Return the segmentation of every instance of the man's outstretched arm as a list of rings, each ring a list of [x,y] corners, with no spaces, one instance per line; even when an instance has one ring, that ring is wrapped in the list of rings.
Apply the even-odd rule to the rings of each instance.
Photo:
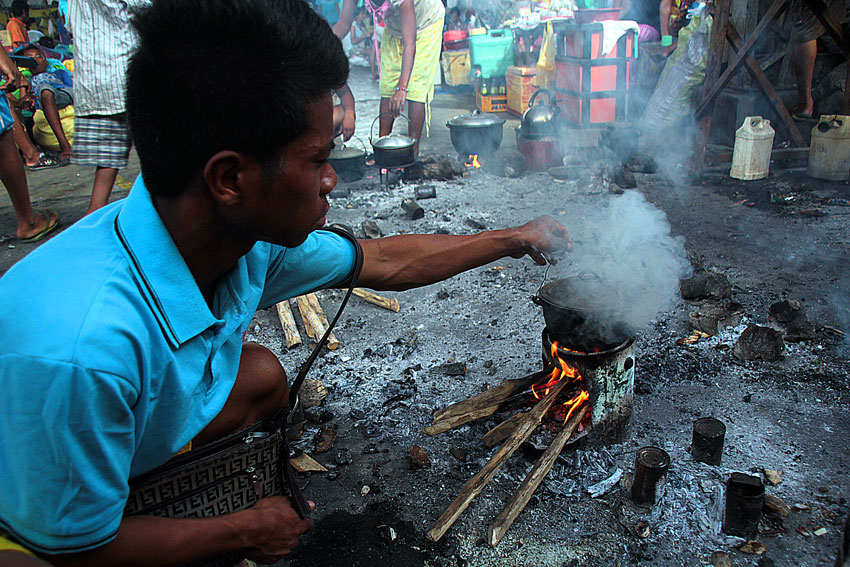
[[[483,232],[478,234],[461,236],[443,235],[402,235],[372,240],[360,240],[364,253],[364,266],[357,282],[359,286],[380,290],[404,290],[438,282],[468,270],[508,256],[519,258],[528,254],[537,264],[544,265],[548,259],[554,262],[557,257],[572,249],[572,241],[566,229],[551,217],[546,214],[519,227]]]

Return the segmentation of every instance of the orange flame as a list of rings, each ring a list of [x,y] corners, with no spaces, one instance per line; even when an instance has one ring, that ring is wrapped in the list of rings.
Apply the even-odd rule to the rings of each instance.
[[[478,159],[478,154],[471,154],[465,164],[466,167],[473,167],[477,169],[482,167]]]
[[[532,393],[536,399],[540,399],[546,395],[552,387],[563,379],[567,379],[578,383],[583,378],[578,370],[570,365],[564,360],[558,356],[558,343],[554,340],[551,349],[552,360],[557,361],[558,366],[553,369],[545,384],[531,387]],[[562,407],[569,408],[564,419],[565,425],[575,410],[585,402],[589,400],[589,394],[586,389],[582,389],[575,397],[561,404]]]

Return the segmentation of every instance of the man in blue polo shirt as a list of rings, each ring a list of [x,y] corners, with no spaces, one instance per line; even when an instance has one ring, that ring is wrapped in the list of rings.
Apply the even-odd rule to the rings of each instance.
[[[309,526],[283,497],[265,498],[247,510],[213,518],[183,519],[138,516],[122,518],[130,479],[163,464],[189,442],[199,446],[274,414],[287,402],[286,376],[276,357],[263,347],[241,342],[255,310],[315,289],[346,285],[353,275],[354,251],[350,241],[322,229],[336,176],[328,163],[333,134],[331,90],[346,83],[348,62],[330,27],[301,0],[156,0],[133,16],[141,40],[127,73],[128,118],[143,170],[128,197],[85,218],[14,266],[0,283],[0,535],[58,565],[178,565],[237,550],[261,562],[272,562],[289,552]],[[569,249],[571,242],[565,228],[547,216],[520,227],[468,236],[408,235],[363,242],[364,264],[357,285],[386,290],[399,290],[432,283],[507,255],[527,255],[544,264],[543,253]],[[252,90],[241,88],[243,76],[262,77]],[[222,36],[244,38],[223,46]]]

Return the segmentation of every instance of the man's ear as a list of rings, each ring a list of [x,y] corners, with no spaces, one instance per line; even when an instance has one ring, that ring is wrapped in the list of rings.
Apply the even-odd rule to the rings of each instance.
[[[211,195],[215,201],[224,206],[230,206],[240,203],[243,198],[243,192],[247,189],[246,185],[252,177],[249,158],[243,154],[229,150],[224,150],[215,154],[208,159],[204,167],[203,173],[204,179]]]

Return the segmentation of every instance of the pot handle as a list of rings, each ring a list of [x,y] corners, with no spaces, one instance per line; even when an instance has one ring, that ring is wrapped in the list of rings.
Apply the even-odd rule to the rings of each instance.
[[[374,145],[373,138],[374,125],[378,121],[381,116],[393,116],[389,113],[380,113],[373,121],[372,125],[370,127],[370,135],[369,137],[370,145]],[[399,114],[399,116],[405,119],[408,123],[408,127],[409,129],[412,123],[408,117],[403,114]]]
[[[365,142],[359,137],[355,135],[353,135],[351,139],[356,139],[360,144],[365,154],[369,153],[365,145]],[[344,144],[343,147],[345,147]]]
[[[529,108],[534,105],[534,101],[540,93],[546,93],[548,105],[551,106],[552,101],[552,97],[550,91],[542,88],[535,91],[531,96],[528,104]]]
[[[538,287],[537,291],[535,292],[535,296],[532,297],[532,301],[537,305],[541,305],[539,295],[540,291],[545,284],[548,276],[549,271],[552,265],[552,264],[547,262],[547,266],[542,280]]]

